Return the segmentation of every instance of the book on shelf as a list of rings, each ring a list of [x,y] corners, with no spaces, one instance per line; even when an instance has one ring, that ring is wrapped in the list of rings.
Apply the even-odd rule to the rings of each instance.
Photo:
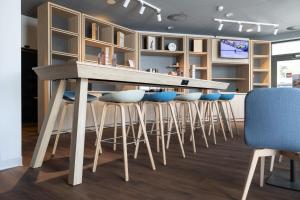
[[[203,41],[199,39],[195,39],[193,42],[193,51],[196,52],[203,52]]]
[[[125,36],[123,32],[118,31],[117,34],[117,45],[121,47],[124,47],[124,42],[125,44],[124,39],[125,41]]]
[[[95,23],[92,23],[91,30],[91,38],[94,40],[100,40],[100,28],[99,24]]]

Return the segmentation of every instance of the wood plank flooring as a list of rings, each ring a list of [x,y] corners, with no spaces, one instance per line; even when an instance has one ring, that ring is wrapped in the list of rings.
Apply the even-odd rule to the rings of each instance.
[[[95,133],[87,133],[85,152],[85,169],[83,175],[83,184],[73,187],[66,184],[67,178],[70,134],[65,135],[61,138],[56,156],[50,157],[51,148],[49,149],[44,163],[41,169],[32,169],[28,167],[37,137],[36,130],[32,124],[23,128],[23,152],[24,166],[0,172],[0,200],[49,200],[55,199],[90,200],[94,199],[113,200],[198,200],[236,200],[240,199],[249,163],[251,151],[244,143],[242,136],[224,142],[220,133],[217,139],[217,145],[212,145],[213,139],[209,136],[209,149],[205,148],[200,134],[196,135],[197,154],[192,153],[192,146],[187,137],[184,147],[187,155],[186,159],[182,159],[176,137],[172,137],[170,148],[167,152],[167,166],[163,166],[161,153],[155,151],[155,138],[152,137],[151,142],[157,169],[152,172],[145,146],[141,144],[141,150],[137,160],[132,159],[133,147],[129,148],[131,155],[129,162],[130,181],[126,183],[123,179],[123,166],[121,146],[118,146],[118,151],[113,153],[111,145],[105,145],[104,154],[100,156],[99,165],[95,174],[91,172],[91,165],[93,161]],[[257,168],[248,196],[248,200],[293,200],[300,199],[300,192],[291,191],[266,185],[262,188],[259,187],[259,173]],[[287,168],[288,159],[284,159],[282,164],[276,163],[275,167]],[[268,176],[268,170],[270,159],[267,159],[266,171]],[[106,130],[105,135],[113,134],[111,130]],[[241,134],[243,124],[239,124]],[[50,143],[52,148],[53,142],[53,137]]]

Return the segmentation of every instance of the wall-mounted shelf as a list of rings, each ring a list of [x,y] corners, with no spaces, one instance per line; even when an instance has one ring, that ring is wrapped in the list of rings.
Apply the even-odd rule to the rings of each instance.
[[[216,77],[211,79],[214,80],[222,80],[237,81],[244,81],[248,79],[245,78],[236,78],[232,77],[234,78],[222,77],[217,77],[219,78]]]
[[[271,87],[271,43],[267,41],[260,41],[254,40],[252,41],[251,42],[251,56],[252,54],[251,60],[252,88],[259,87]]]

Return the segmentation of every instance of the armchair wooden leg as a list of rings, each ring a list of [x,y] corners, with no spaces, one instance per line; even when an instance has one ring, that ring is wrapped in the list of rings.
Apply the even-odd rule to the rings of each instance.
[[[265,157],[261,157],[260,163],[261,161],[260,165],[261,163],[260,170],[260,187],[263,187],[264,183],[264,175],[265,161]]]
[[[263,180],[264,169],[263,171],[262,168],[264,168],[265,161],[265,157],[268,156],[272,156],[276,155],[277,151],[276,150],[268,149],[255,149],[252,155],[252,161],[250,162],[249,171],[245,184],[242,197],[241,200],[246,200],[247,195],[252,181],[256,166],[259,158],[263,158],[261,160],[261,168],[260,173],[261,171],[260,183],[261,187],[263,184],[261,183]]]

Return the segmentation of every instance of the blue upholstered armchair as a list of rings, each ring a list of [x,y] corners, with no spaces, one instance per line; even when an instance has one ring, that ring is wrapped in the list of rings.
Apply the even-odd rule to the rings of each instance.
[[[250,164],[249,173],[245,185],[242,200],[245,200],[250,186],[257,163],[259,158],[261,158],[260,181],[260,186],[263,187],[264,177],[264,169],[265,157],[270,156],[274,157],[278,151],[296,152],[300,152],[300,89],[288,88],[272,88],[270,89],[257,89],[252,91],[246,96],[245,103],[245,141],[247,145],[254,149],[252,160]]]

